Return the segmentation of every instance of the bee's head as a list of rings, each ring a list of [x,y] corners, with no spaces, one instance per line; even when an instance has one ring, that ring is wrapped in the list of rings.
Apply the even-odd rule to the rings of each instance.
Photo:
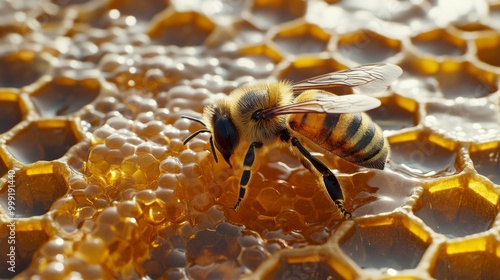
[[[222,155],[226,162],[231,166],[229,159],[231,157],[239,143],[239,134],[231,118],[229,108],[224,105],[215,104],[211,106],[206,110],[212,131],[212,134],[214,138],[214,144],[217,149]]]
[[[210,142],[213,155],[216,162],[218,162],[216,154],[215,148],[220,152],[227,163],[232,167],[230,160],[229,160],[239,143],[239,134],[231,118],[229,107],[224,103],[216,103],[206,107],[204,111],[204,116],[207,124],[200,120],[184,116],[185,118],[198,122],[208,128],[206,129],[202,129],[195,132],[183,141],[185,144],[200,133],[211,133]]]

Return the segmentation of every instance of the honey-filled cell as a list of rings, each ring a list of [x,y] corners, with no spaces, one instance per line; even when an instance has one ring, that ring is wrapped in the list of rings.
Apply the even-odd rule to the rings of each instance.
[[[20,88],[32,84],[45,74],[51,69],[51,64],[49,59],[47,59],[47,54],[41,55],[35,51],[26,50],[17,52],[7,53],[0,54],[0,87],[5,87]]]
[[[350,227],[339,240],[339,244],[344,254],[353,260],[361,269],[375,269],[388,268],[396,270],[403,270],[416,268],[425,252],[433,241],[430,234],[423,227],[423,225],[415,221],[402,213],[399,212],[395,214],[372,217],[368,217],[358,220],[350,225]]]
[[[471,160],[472,160],[475,170],[480,174],[488,178],[494,183],[498,185],[500,184],[500,175],[498,171],[500,168],[500,148],[498,142],[494,142],[490,143],[486,143],[481,145],[472,145],[469,151]]]
[[[189,12],[179,13],[172,12],[162,16],[148,32],[148,34],[155,43],[165,45],[173,45],[182,47],[203,45],[203,44],[207,38],[214,29],[215,25],[210,19],[201,14],[194,12]]]
[[[68,175],[68,171],[64,165],[60,163],[54,163],[40,162],[25,167],[19,170],[13,171],[10,183],[16,187],[14,193],[8,186],[6,182],[0,189],[0,205],[12,218],[19,217],[29,217],[41,215],[47,213],[55,202],[67,192],[69,187],[66,178]],[[15,198],[15,203],[14,211],[7,212],[9,205],[9,201],[12,201],[13,195]]]
[[[8,152],[17,160],[23,163],[29,164],[41,160],[54,160],[60,158],[65,155],[68,150],[74,145],[78,143],[82,136],[74,122],[61,120],[46,120],[42,121],[31,122],[13,135],[12,138],[7,140],[6,145]],[[38,139],[34,144],[33,139]]]
[[[41,116],[45,118],[68,115],[77,111],[97,98],[101,90],[100,82],[96,79],[90,79],[76,80],[65,77],[60,77],[45,83],[31,94],[31,98],[33,103]]]
[[[426,178],[438,177],[458,173],[462,167],[458,155],[458,148],[455,142],[447,140],[436,135],[415,131],[411,131],[389,137],[389,142],[391,146],[391,152],[390,159],[388,164],[391,169],[416,177]]]
[[[0,123],[0,134],[4,133],[8,131],[23,120],[28,112],[27,104],[20,97],[17,92],[9,91],[0,91],[0,119],[2,120]]]
[[[416,216],[421,219],[436,232],[451,238],[461,237],[486,231],[492,226],[495,219],[499,212],[499,193],[495,190],[491,184],[478,178],[462,175],[444,179],[440,179],[428,184],[415,205],[413,210]]]
[[[430,272],[432,277],[439,279],[493,279],[500,274],[500,268],[498,265],[500,258],[498,254],[499,248],[499,240],[490,235],[482,235],[466,240],[451,241],[440,246],[436,256],[433,261]],[[471,264],[474,264],[474,269],[471,269]]]
[[[384,130],[399,130],[416,126],[419,122],[418,103],[410,99],[395,95],[390,95],[392,96],[380,98],[381,106],[371,110],[367,111],[367,113],[372,119],[377,124]]]
[[[463,39],[454,35],[443,29],[430,30],[432,31],[419,34],[411,38],[413,45],[420,51],[424,53],[431,54],[438,56],[460,56],[465,54],[467,50],[467,42]]]

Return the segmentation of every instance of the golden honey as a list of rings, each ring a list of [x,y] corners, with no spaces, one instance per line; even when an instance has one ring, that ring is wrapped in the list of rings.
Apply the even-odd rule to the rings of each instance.
[[[423,1],[241,0],[171,1],[34,0],[4,2],[0,20],[0,278],[74,279],[239,279],[493,279],[500,274],[500,179],[499,172],[500,130],[499,88],[500,4],[496,1]],[[309,141],[304,144],[334,171],[344,191],[346,209],[352,209],[354,218],[345,222],[336,212],[336,207],[313,175],[285,148],[257,156],[247,193],[237,212],[233,212],[246,146],[234,153],[232,170],[224,161],[214,162],[207,134],[201,134],[186,145],[182,141],[201,126],[180,116],[199,117],[205,106],[243,84],[261,79],[295,81],[365,63],[385,61],[402,66],[404,73],[386,92],[375,95],[383,105],[367,113],[381,126],[391,146],[390,159],[384,171],[362,168],[330,155]],[[330,87],[335,94],[351,94],[350,88]]]

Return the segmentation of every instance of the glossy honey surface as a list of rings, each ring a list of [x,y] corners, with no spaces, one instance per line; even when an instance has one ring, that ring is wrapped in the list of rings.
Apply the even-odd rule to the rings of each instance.
[[[494,279],[500,272],[500,92],[500,1],[489,0],[442,1],[438,0],[383,1],[363,0],[143,0],[7,0],[0,2],[0,253],[0,278],[69,279]],[[405,73],[385,92],[375,95],[383,105],[367,113],[380,125],[391,146],[390,160],[383,171],[359,167],[324,152],[310,141],[304,144],[335,172],[345,194],[345,207],[353,211],[353,219],[345,221],[319,182],[286,148],[257,155],[247,193],[237,212],[231,209],[238,197],[238,186],[247,145],[242,145],[232,158],[233,170],[224,161],[214,162],[207,134],[201,134],[183,146],[183,140],[202,126],[180,116],[200,117],[203,107],[243,84],[257,80],[299,80],[361,64],[391,62],[402,67]],[[15,273],[6,269],[12,232],[8,225],[15,221]],[[15,212],[8,211],[12,190],[15,186]],[[350,94],[351,90],[331,88],[337,94]]]

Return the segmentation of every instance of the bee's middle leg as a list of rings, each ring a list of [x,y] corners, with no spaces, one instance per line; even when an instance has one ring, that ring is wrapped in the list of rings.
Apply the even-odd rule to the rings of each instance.
[[[339,209],[345,218],[349,218],[353,215],[344,208],[343,204],[344,200],[343,193],[339,183],[335,176],[326,165],[316,158],[301,144],[297,138],[293,137],[291,140],[292,145],[298,148],[301,153],[314,167],[317,171],[323,175],[323,181],[327,191],[331,198]]]
[[[233,210],[237,211],[236,210],[243,199],[245,195],[246,191],[246,188],[249,182],[251,175],[251,168],[254,162],[255,156],[255,148],[260,148],[264,145],[263,144],[259,142],[253,142],[249,147],[244,159],[243,168],[244,168],[243,173],[240,180],[239,195],[238,199],[234,206],[233,205]]]

